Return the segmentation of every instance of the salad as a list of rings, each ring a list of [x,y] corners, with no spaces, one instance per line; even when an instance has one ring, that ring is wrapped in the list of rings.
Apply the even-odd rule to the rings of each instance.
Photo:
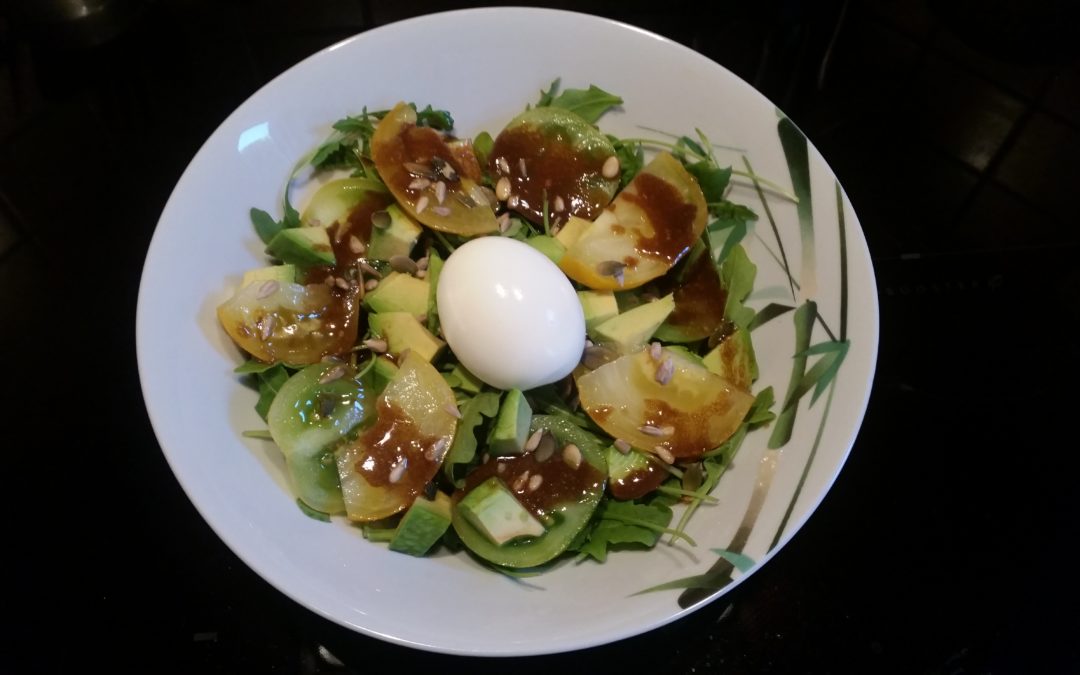
[[[458,138],[450,112],[406,102],[338,120],[330,137],[300,162],[287,183],[281,219],[252,208],[253,227],[266,246],[269,265],[247,271],[234,295],[217,309],[222,328],[250,358],[236,369],[258,389],[257,411],[268,427],[243,434],[274,441],[284,456],[299,507],[314,519],[342,515],[362,529],[364,537],[418,557],[442,548],[467,551],[485,564],[509,574],[529,573],[571,555],[603,562],[611,549],[655,547],[662,539],[696,546],[685,526],[714,490],[748,432],[771,421],[772,389],[751,393],[758,371],[748,325],[755,313],[744,306],[757,270],[739,243],[755,213],[726,199],[733,169],[720,166],[704,133],[661,140],[618,138],[599,129],[599,119],[623,100],[597,87],[560,90],[558,80],[497,133]],[[292,203],[292,187],[306,173],[319,185],[299,211]]]

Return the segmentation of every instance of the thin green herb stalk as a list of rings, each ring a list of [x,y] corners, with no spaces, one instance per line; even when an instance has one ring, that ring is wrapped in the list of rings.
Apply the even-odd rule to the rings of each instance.
[[[542,192],[542,222],[544,234],[550,236],[549,207],[546,187]]]
[[[683,136],[662,130],[642,125],[637,125],[637,128],[656,133],[673,138],[678,139]],[[731,151],[739,153],[743,153],[747,152],[746,148],[714,143],[712,147]]]
[[[800,200],[796,195],[778,184],[750,171],[743,171],[732,168],[732,175],[737,176],[758,182],[763,186],[769,188],[770,191],[782,196],[792,202],[798,204]]]
[[[667,464],[651,453],[639,450],[635,448],[634,451],[639,452],[644,455],[651,461],[653,461],[656,465],[665,470],[672,475],[681,479],[684,475],[682,470],[678,469],[672,465]]]
[[[688,535],[683,532],[660,526],[647,521],[635,518],[609,514],[605,514],[603,518],[641,527],[663,534],[670,534],[674,537],[682,538],[692,546],[697,546],[696,541]]]
[[[442,233],[436,230],[431,230],[432,233],[439,242],[446,248],[448,253],[453,253],[457,248],[451,244],[445,237]]]
[[[267,440],[272,440],[272,436],[268,430],[250,430],[242,432],[242,436],[248,438],[253,438]]]
[[[728,468],[729,462],[725,462],[722,466],[715,482],[711,485],[705,483],[695,492],[694,497],[695,497],[687,507],[675,529],[680,532],[684,531],[694,513],[708,495],[707,493],[715,488],[721,478]],[[669,545],[674,544],[675,538],[674,536],[668,541]]]
[[[700,490],[694,491],[686,490],[669,486],[660,485],[656,490],[659,492],[676,496],[696,498],[711,503],[719,503],[718,499],[709,495],[701,495]]]

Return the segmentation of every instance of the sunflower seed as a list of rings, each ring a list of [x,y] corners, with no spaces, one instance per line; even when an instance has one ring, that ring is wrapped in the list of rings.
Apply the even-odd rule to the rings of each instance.
[[[387,351],[388,347],[387,341],[382,339],[372,338],[374,339],[363,340],[362,345],[369,350],[375,353],[384,353]]]
[[[565,208],[565,202],[561,196],[555,196],[552,206],[554,212],[562,212]]]
[[[529,479],[530,472],[527,470],[518,476],[518,478],[513,482],[512,487],[513,491],[518,492],[522,491],[526,483]]]
[[[424,165],[412,162],[407,162],[403,164],[403,166],[407,172],[414,176],[423,178],[432,179],[436,178],[436,175],[432,168]]]
[[[662,355],[662,345],[658,342],[653,341],[650,345],[649,349],[651,358],[655,361],[659,361]]]
[[[367,291],[371,291],[378,287],[379,282],[378,279],[368,279],[364,284],[364,289]]]
[[[415,273],[416,278],[422,279],[426,278],[427,274],[427,270],[421,269]]]
[[[445,217],[449,216],[452,212],[450,208],[445,206],[436,206],[431,208],[432,212],[440,216]]]
[[[409,183],[407,187],[412,190],[423,190],[427,188],[431,185],[431,181],[426,178],[416,178]]]
[[[445,181],[439,181],[434,184],[434,193],[437,201],[440,205],[444,202],[447,195],[447,187]]]
[[[365,252],[366,248],[364,244],[359,238],[352,234],[349,239],[348,244],[350,251],[356,254],[361,254]]]
[[[620,287],[624,284],[624,271],[627,265],[621,261],[607,260],[597,264],[596,268],[597,272],[603,276],[612,276]]]
[[[342,378],[345,373],[345,368],[339,365],[332,368],[327,371],[320,377],[319,382],[321,384],[326,384]]]
[[[613,179],[619,174],[620,169],[620,165],[618,157],[613,155],[606,159],[602,167],[601,172],[604,178]]]
[[[434,462],[441,462],[447,448],[447,441],[445,437],[439,437],[425,452],[425,458]]]
[[[417,201],[415,208],[416,213],[419,214],[423,212],[427,207],[429,203],[429,199],[426,195],[422,195]]]
[[[411,274],[417,271],[418,269],[416,262],[406,255],[399,255],[401,254],[392,256],[389,260],[389,263],[392,269],[397,272],[407,274]]]
[[[339,277],[335,279],[335,285],[339,288],[343,290],[347,290],[350,288],[350,284],[343,278]]]
[[[277,291],[280,287],[279,281],[271,280],[267,280],[262,283],[257,290],[256,299],[265,299]]]
[[[538,429],[530,435],[524,445],[524,449],[527,453],[533,451],[537,448],[544,433],[544,429]]]
[[[656,455],[663,461],[668,464],[675,464],[675,459],[671,452],[664,445],[656,445],[653,450]]]
[[[667,425],[658,427],[653,425],[641,425],[638,430],[642,433],[649,436],[666,438],[672,436],[675,430],[673,426]]]
[[[556,442],[554,438],[551,434],[544,434],[540,440],[535,451],[535,456],[538,462],[542,462],[547,461],[555,451],[556,447]]]
[[[562,451],[562,457],[565,463],[575,469],[579,468],[582,462],[582,455],[580,450],[576,445],[571,443],[565,446]]]
[[[496,164],[499,171],[504,174],[509,174],[510,170],[509,165],[505,157],[500,157],[496,160]]]
[[[495,195],[499,201],[505,201],[510,197],[511,186],[509,178],[504,176],[497,181],[495,188]]]
[[[264,341],[268,339],[273,330],[275,323],[275,318],[272,316],[266,316],[260,323],[260,336]]]
[[[372,213],[371,218],[372,226],[378,229],[385,229],[389,227],[392,219],[389,213],[383,209]]]
[[[389,475],[389,483],[398,483],[403,477],[408,465],[408,461],[407,457],[402,457],[392,468]]]
[[[378,279],[383,278],[380,272],[365,261],[359,261],[358,266],[363,273],[369,276]]]
[[[323,281],[323,283],[327,286],[333,286],[335,282],[335,278],[331,275],[327,275]]]
[[[505,212],[497,218],[497,221],[500,233],[504,233],[507,232],[510,226],[510,214],[507,212]]]
[[[632,449],[630,444],[626,441],[622,439],[616,439],[614,442],[614,446],[620,453],[625,455],[629,453]]]
[[[494,191],[489,187],[476,185],[470,191],[470,196],[476,205],[490,206],[497,201]]]
[[[496,471],[499,475],[500,474],[504,473],[506,469],[506,464],[499,462],[496,466]]]
[[[508,208],[512,209],[516,209],[520,203],[520,199],[518,195],[510,195],[506,202]]]
[[[674,375],[674,364],[670,356],[663,358],[663,360],[657,368],[655,375],[655,381],[662,385],[668,384]]]
[[[461,419],[462,415],[456,403],[452,402],[444,405],[444,410],[453,417],[457,419]]]
[[[543,476],[539,474],[535,474],[530,477],[528,481],[528,491],[533,492],[537,490],[541,485],[543,481]]]
[[[518,167],[520,175],[524,178],[528,177],[525,160],[524,157],[520,157],[518,161]]]

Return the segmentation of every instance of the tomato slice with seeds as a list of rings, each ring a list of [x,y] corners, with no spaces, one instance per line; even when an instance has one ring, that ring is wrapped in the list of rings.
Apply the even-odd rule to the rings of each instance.
[[[544,208],[548,209],[549,217],[565,221],[568,215],[592,220],[611,201],[619,184],[618,174],[608,179],[603,174],[604,164],[615,155],[614,147],[608,138],[594,126],[573,112],[556,108],[543,107],[530,109],[514,118],[496,138],[489,157],[490,173],[494,181],[506,179],[512,196],[509,208],[536,224],[542,223]]]
[[[257,359],[267,362],[284,362],[297,365],[317,363],[326,355],[342,353],[356,343],[358,328],[358,289],[354,285],[346,289],[315,283],[305,285],[272,281],[256,281],[238,290],[234,296],[217,308],[218,317],[228,335],[243,349]]]
[[[435,129],[417,126],[416,112],[409,104],[399,103],[378,123],[372,138],[371,149],[377,171],[399,203],[416,219],[432,229],[467,236],[489,233],[498,230],[498,225],[494,213],[494,201],[479,181],[481,177],[479,165],[469,145],[460,141],[450,141]]]

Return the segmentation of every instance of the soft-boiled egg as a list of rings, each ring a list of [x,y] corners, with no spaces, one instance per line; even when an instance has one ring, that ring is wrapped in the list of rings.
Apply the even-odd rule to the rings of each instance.
[[[451,350],[468,370],[487,383],[497,388],[525,390],[556,381],[571,373],[580,360],[585,342],[585,323],[582,309],[573,287],[562,271],[543,254],[524,242],[502,237],[491,236],[474,239],[457,248],[447,259],[438,278],[437,307],[443,334]]]

